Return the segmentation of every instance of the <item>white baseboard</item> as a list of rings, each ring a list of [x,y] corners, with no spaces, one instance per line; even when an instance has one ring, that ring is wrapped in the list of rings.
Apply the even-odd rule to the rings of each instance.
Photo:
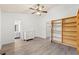
[[[45,39],[47,38],[39,37],[33,37],[36,38]]]
[[[15,42],[15,40],[11,40],[3,42],[2,41],[2,46],[8,44]]]

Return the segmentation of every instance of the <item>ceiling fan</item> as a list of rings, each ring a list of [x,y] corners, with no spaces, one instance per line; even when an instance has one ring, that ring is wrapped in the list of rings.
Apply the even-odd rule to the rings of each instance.
[[[35,11],[31,14],[36,14],[41,15],[41,13],[47,13],[47,11],[43,9],[46,8],[42,5],[38,4],[34,7],[28,8]]]

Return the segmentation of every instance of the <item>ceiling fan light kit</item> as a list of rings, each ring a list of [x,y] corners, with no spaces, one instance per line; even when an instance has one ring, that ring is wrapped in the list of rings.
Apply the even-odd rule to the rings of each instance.
[[[28,9],[35,11],[31,13],[34,14],[41,15],[42,13],[46,13],[48,12],[44,10],[45,8],[43,5],[37,4],[36,3],[35,7],[32,7]]]
[[[42,13],[38,12],[35,14],[39,15]]]

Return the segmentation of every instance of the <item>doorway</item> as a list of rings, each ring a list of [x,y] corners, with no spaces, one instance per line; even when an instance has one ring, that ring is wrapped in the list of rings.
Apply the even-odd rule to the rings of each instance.
[[[15,21],[14,28],[15,32],[15,36],[14,39],[20,39],[20,32],[21,26],[20,28],[21,21]]]

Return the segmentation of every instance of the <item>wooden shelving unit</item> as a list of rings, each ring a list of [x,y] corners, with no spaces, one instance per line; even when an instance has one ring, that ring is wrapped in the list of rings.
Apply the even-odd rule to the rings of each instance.
[[[65,18],[57,20],[53,20],[51,24],[52,24],[52,33],[51,31],[52,36],[50,37],[52,37],[52,41],[59,42],[62,44],[70,46],[75,47],[77,46],[76,42],[77,34],[77,27],[76,16],[72,16],[72,17]]]
[[[63,32],[62,30],[63,36],[62,40],[63,38],[63,43],[69,45],[70,47],[70,44],[73,48],[73,46],[76,47],[77,45],[76,44],[77,32],[76,17],[77,16],[73,16],[71,17],[70,17],[62,19],[63,23],[62,28]]]
[[[74,16],[65,18],[58,20],[54,20],[51,22],[52,26],[51,31],[51,39],[52,37],[51,41],[54,41],[61,44],[73,47],[77,49],[77,53],[79,54],[79,9],[77,15],[78,16]],[[56,28],[61,28],[59,29]],[[57,35],[54,35],[55,34]]]

